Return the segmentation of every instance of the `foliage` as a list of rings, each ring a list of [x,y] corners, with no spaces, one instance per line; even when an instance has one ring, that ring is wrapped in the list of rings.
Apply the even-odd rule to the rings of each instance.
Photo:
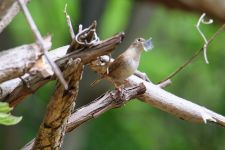
[[[2,102],[0,102],[0,124],[5,125],[14,125],[21,121],[22,119],[22,117],[16,117],[10,114],[9,112],[12,111],[13,108],[11,107],[9,107],[8,103]]]

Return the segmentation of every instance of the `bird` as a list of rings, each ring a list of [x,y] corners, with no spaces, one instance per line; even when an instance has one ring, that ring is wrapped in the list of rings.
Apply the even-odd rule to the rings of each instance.
[[[117,89],[121,88],[125,83],[125,80],[134,73],[137,69],[139,65],[141,55],[143,51],[148,51],[148,50],[153,48],[152,41],[151,43],[151,38],[148,40],[143,39],[145,38],[136,38],[128,48],[127,50],[126,50],[121,54],[111,63],[110,63],[108,68],[106,72],[98,79],[93,82],[92,82],[91,86],[93,86],[103,79],[105,79],[113,83]]]

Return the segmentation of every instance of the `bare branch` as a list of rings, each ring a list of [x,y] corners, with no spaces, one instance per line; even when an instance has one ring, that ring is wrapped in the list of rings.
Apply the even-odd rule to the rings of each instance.
[[[146,87],[146,92],[142,95],[138,96],[139,99],[153,106],[169,113],[179,118],[181,118],[185,120],[193,122],[206,123],[207,121],[214,122],[223,126],[225,126],[225,117],[221,116],[222,115],[217,114],[210,110],[201,106],[179,97],[172,94],[162,89],[159,85],[155,85],[152,83],[144,80],[134,75],[132,75],[132,76],[128,78],[126,82],[128,86],[133,86],[138,85],[143,82]],[[101,74],[105,72],[107,68],[103,65],[99,65],[101,64],[101,60],[96,60],[90,65],[91,69]]]
[[[201,48],[192,55],[191,58],[190,58],[183,64],[173,72],[164,79],[159,82],[160,83],[172,78],[186,67],[190,64],[191,64],[194,59],[204,50],[204,46]],[[207,45],[211,43],[218,35],[219,34],[224,30],[225,26],[225,24],[223,24],[210,38],[208,41],[208,44]]]
[[[50,65],[59,80],[63,85],[65,89],[68,89],[68,86],[59,68],[55,63],[55,62],[50,59],[49,56],[48,51],[48,47],[46,47],[45,43],[35,23],[33,20],[33,19],[27,7],[26,6],[26,5],[23,0],[17,0],[20,5],[23,12],[30,27],[32,31],[32,32],[37,40],[40,47],[44,54],[46,58],[46,59]]]
[[[164,88],[170,85],[171,83],[172,85],[172,81],[169,79],[165,81],[158,84],[157,86],[161,87],[159,88]]]
[[[69,30],[71,37],[71,39],[74,39],[75,38],[75,34],[73,29],[72,24],[70,17],[67,13],[67,4],[66,4],[64,9],[64,13],[66,17],[67,25],[68,23]]]
[[[89,104],[82,107],[76,110],[75,111],[71,116],[68,122],[67,128],[67,132],[69,132],[76,128],[80,125],[86,122],[91,119],[96,118],[101,115],[107,111],[112,109],[114,108],[118,108],[122,106],[130,100],[137,97],[137,96],[142,94],[144,93],[146,89],[144,85],[141,83],[140,85],[128,87],[122,90],[124,91],[121,93],[116,90],[114,90],[108,93],[106,93],[101,96],[93,101]]]
[[[94,60],[98,57],[109,53],[113,51],[117,45],[121,42],[124,36],[124,33],[120,33],[106,40],[102,41],[97,45],[93,47],[89,48],[86,48],[81,51],[75,51],[71,50],[72,52],[68,54],[66,54],[68,49],[73,49],[69,46],[66,46],[50,51],[50,56],[52,60],[56,61],[57,65],[59,65],[59,67],[63,67],[67,61],[71,58],[73,59],[77,58],[81,58],[83,64],[87,64]],[[16,105],[20,102],[27,96],[31,94],[39,88],[50,80],[50,78],[44,78],[37,73],[32,75],[25,74],[22,78],[28,83],[29,83],[30,87],[28,88],[24,85],[22,81],[18,79],[14,79],[0,84],[0,88],[2,92],[0,92],[0,97],[1,101],[5,101],[9,103],[10,103],[11,107]],[[23,63],[27,62],[27,60],[22,60]],[[26,51],[30,51],[30,49],[26,49]],[[0,55],[1,57],[1,52]],[[1,62],[0,65],[1,67]]]
[[[143,80],[133,75],[128,80],[129,84],[133,85],[144,84],[145,86],[141,85],[134,88],[128,88],[124,90],[123,94],[127,93],[128,94],[133,94],[140,96],[136,96],[142,101],[162,110],[172,114],[177,117],[185,120],[198,123],[202,123],[213,122],[220,125],[225,127],[225,117],[214,112],[206,108],[176,96],[162,89],[158,86],[151,83]],[[120,97],[117,91],[112,91],[101,96],[89,104],[82,107],[78,109],[73,113],[69,119],[67,126],[66,132],[69,132],[91,119],[93,119],[101,115],[101,114],[114,108],[120,107],[129,100],[122,100],[124,96]],[[34,139],[28,143],[28,144],[24,146],[23,150],[28,150],[32,147]],[[146,87],[146,92],[145,89],[143,91],[143,87]],[[145,93],[141,95],[140,94],[145,91]],[[118,99],[121,100],[123,101],[118,101]],[[130,98],[135,98],[131,96]],[[130,90],[127,89],[132,89]]]
[[[119,94],[117,90],[114,90],[108,93],[106,93],[96,99],[89,104],[86,105],[76,110],[75,111],[71,116],[69,119],[66,129],[66,132],[69,132],[81,125],[89,120],[96,118],[105,112],[110,110],[114,108],[118,108],[122,106],[130,100],[136,97],[136,96],[144,93],[146,89],[144,85],[143,84],[139,84],[141,85],[125,88],[121,94]],[[34,142],[34,139],[32,140],[21,149],[23,150],[29,150],[31,149]]]
[[[78,94],[79,88],[79,82],[81,79],[83,70],[83,66],[81,62],[81,59],[78,58],[74,60],[71,59],[68,63],[66,68],[63,72],[65,78],[68,82],[69,87],[68,90],[65,90],[63,85],[62,85],[58,83],[56,87],[56,89],[52,98],[49,104],[48,105],[47,112],[39,129],[39,131],[32,149],[60,149],[63,142],[64,137],[68,120],[75,106],[75,101]]]
[[[0,83],[1,83],[8,80],[24,75],[24,73],[29,72],[30,69],[34,66],[37,61],[41,57],[42,53],[38,45],[39,44],[34,43],[34,44],[20,46],[12,49],[7,50],[0,52],[0,61],[1,59],[0,68]],[[51,41],[48,39],[45,40],[46,45],[52,46],[51,45]]]
[[[140,83],[144,83],[146,87],[146,91],[144,95],[139,96],[139,99],[153,106],[169,113],[179,118],[181,118],[188,121],[201,123],[212,122],[221,125],[225,127],[225,117],[214,112],[202,106],[196,104],[184,99],[174,95],[168,92],[149,82],[144,81],[139,78],[133,76],[129,78],[129,83],[133,85],[139,84]]]

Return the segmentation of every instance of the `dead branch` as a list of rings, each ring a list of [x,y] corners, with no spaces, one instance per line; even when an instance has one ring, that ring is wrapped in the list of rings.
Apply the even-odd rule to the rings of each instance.
[[[73,29],[72,24],[70,17],[67,13],[67,5],[66,3],[64,10],[64,12],[66,19],[69,30],[70,36],[71,34],[71,39],[74,39],[75,38],[75,34]]]
[[[4,29],[4,28],[8,26],[9,22],[10,23],[20,10],[20,8],[18,4],[15,0],[1,0],[0,5],[1,6],[0,9],[0,34]],[[24,3],[27,3],[31,0],[24,0]]]
[[[76,128],[82,124],[88,121],[88,120],[96,118],[105,112],[114,108],[118,108],[122,106],[128,102],[130,100],[136,97],[139,95],[144,93],[146,89],[144,85],[143,84],[139,84],[141,85],[125,88],[124,90],[120,95],[117,90],[114,90],[110,92],[104,94],[96,99],[90,103],[82,107],[77,109],[70,117],[66,128],[66,132],[69,132]],[[34,142],[34,139],[32,140],[21,149],[23,150],[29,150],[31,149]]]
[[[40,59],[42,54],[42,53],[38,45],[39,44],[34,43],[34,44],[20,46],[12,49],[7,50],[0,52],[0,61],[1,59],[0,68],[0,83],[23,75],[31,70],[38,70],[35,64],[39,64],[38,59]],[[46,38],[45,43],[50,47],[51,47],[51,43],[50,38]],[[34,67],[33,68],[33,69],[30,68]]]
[[[48,63],[51,67],[44,67],[48,65],[46,64],[44,64],[43,70],[46,70],[44,71],[50,73],[46,75],[53,75],[53,70],[56,76],[64,87],[66,89],[68,89],[68,86],[63,76],[62,75],[61,71],[57,65],[56,65],[54,61],[53,61],[49,58],[49,54],[48,53],[49,47],[45,45],[44,39],[42,38],[41,34],[36,25],[26,5],[23,0],[17,0],[21,8],[22,12],[23,12],[31,30],[36,39],[38,44],[39,44],[41,51],[44,55]],[[40,61],[42,60],[37,60]]]
[[[136,86],[132,86],[127,88],[125,88],[121,94],[116,90],[114,90],[108,93],[106,93],[101,96],[93,101],[89,104],[82,107],[76,110],[75,111],[71,116],[69,119],[67,126],[67,132],[69,132],[76,128],[85,122],[86,122],[91,119],[96,118],[105,112],[109,110],[114,108],[118,108],[122,106],[128,102],[130,100],[137,97],[137,96],[142,94],[145,93],[146,89],[144,85],[145,84],[140,83],[140,84]]]
[[[68,90],[65,90],[63,85],[62,85],[58,82],[56,89],[52,98],[49,104],[48,105],[47,112],[41,125],[39,131],[32,149],[60,149],[62,145],[64,136],[65,135],[66,127],[68,120],[75,106],[75,101],[78,94],[79,88],[79,82],[81,79],[83,70],[83,66],[81,62],[81,59],[78,58],[74,60],[70,59],[68,63],[66,68],[63,73],[63,74],[65,78],[68,82]]]
[[[143,82],[146,87],[146,92],[142,95],[137,97],[141,100],[153,106],[169,113],[177,117],[187,121],[203,123],[207,123],[207,121],[212,122],[214,122],[225,127],[225,117],[214,112],[206,108],[179,97],[172,94],[164,90],[158,85],[156,85],[152,83],[142,79],[134,75],[133,75],[127,79],[127,85],[132,86],[138,85]],[[92,64],[90,64],[91,69],[92,69],[100,74],[104,73],[107,69],[105,65],[101,65],[103,59],[98,60],[92,62]],[[108,59],[104,59],[105,60],[110,60]],[[103,64],[105,63],[104,61]]]
[[[138,78],[135,76],[131,76],[128,80],[128,82],[132,85],[138,85],[136,84],[144,83],[146,87],[146,92],[142,95],[138,97],[140,100],[145,102],[153,106],[169,113],[177,117],[187,121],[202,123],[214,122],[215,123],[221,125],[225,127],[225,117],[210,110],[204,107],[187,100],[179,97],[164,90],[160,88],[152,83],[141,80],[143,79]]]
[[[73,59],[77,58],[81,58],[83,64],[87,64],[94,60],[98,57],[109,53],[113,51],[117,45],[121,42],[124,36],[124,33],[120,33],[110,38],[100,42],[97,45],[90,48],[86,48],[81,50],[76,50],[72,51],[72,50],[71,46],[66,46],[50,51],[50,58],[55,61],[56,61],[56,63],[59,67],[63,67],[67,61],[71,58]],[[11,107],[16,105],[20,102],[26,97],[31,94],[35,91],[40,87],[46,83],[53,78],[43,78],[37,71],[36,73],[32,75],[26,74],[22,77],[25,82],[29,85],[29,89],[26,85],[24,85],[22,81],[18,79],[14,79],[0,84],[0,97],[1,101],[5,101],[9,103],[10,103]],[[28,59],[20,59],[21,63],[25,64],[31,61]],[[24,49],[24,53],[26,53],[33,50],[29,49]],[[69,48],[72,52],[66,54]],[[14,59],[10,62],[13,63]],[[29,46],[29,48],[34,48],[30,46]],[[1,52],[0,55],[1,57]]]

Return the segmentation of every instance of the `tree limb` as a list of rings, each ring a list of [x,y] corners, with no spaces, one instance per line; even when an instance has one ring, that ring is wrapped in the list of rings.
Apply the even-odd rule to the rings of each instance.
[[[141,90],[136,92],[132,91],[127,93],[134,93],[140,96],[137,96],[140,100],[169,113],[182,119],[193,122],[200,123],[214,122],[215,123],[225,127],[225,117],[214,112],[202,106],[193,103],[182,98],[176,96],[162,89],[158,86],[137,77],[133,75],[128,79],[128,83],[135,87],[130,89],[135,90]],[[116,108],[123,106],[123,103],[127,103],[127,100],[118,103],[119,97],[111,97],[117,95],[116,91],[112,91],[101,96],[89,104],[77,109],[71,116],[68,122],[66,132],[69,132],[81,125],[89,120],[97,117],[103,113],[111,109]],[[31,146],[32,148],[33,140],[28,143],[28,144],[24,146],[23,150],[28,150]],[[146,87],[146,90],[144,94],[140,95],[143,92],[143,87]],[[141,86],[134,86],[139,84],[141,83]],[[129,91],[128,88],[123,91]],[[144,83],[145,86],[142,85]],[[114,100],[117,99],[117,101]]]
[[[89,63],[94,60],[98,57],[109,53],[113,51],[117,45],[121,42],[124,36],[124,33],[118,33],[118,34],[110,38],[100,42],[95,46],[88,48],[87,48],[80,50],[76,50],[66,54],[68,49],[72,48],[68,46],[64,46],[51,51],[50,52],[50,58],[55,61],[56,61],[56,63],[59,67],[63,67],[67,61],[71,58],[73,59],[77,58],[81,58],[83,64],[85,64]],[[37,71],[36,74],[31,75],[27,74],[23,75],[22,77],[24,81],[26,81],[29,86],[29,88],[25,85],[24,85],[22,81],[18,79],[14,79],[0,84],[0,97],[1,101],[5,101],[9,103],[11,106],[15,106],[20,102],[26,97],[31,94],[35,91],[40,87],[46,83],[53,78],[43,78]],[[22,58],[21,63],[25,64],[31,61],[28,59],[23,59]],[[24,53],[25,53],[32,50],[30,49],[26,49],[25,48]],[[0,55],[1,57],[1,52]]]
[[[41,59],[42,55],[41,49],[40,48],[38,44],[34,43],[35,44],[24,45],[14,48],[0,52],[0,61],[1,59],[0,68],[0,83],[23,75],[27,72],[28,72],[32,73],[34,70],[37,71],[40,65],[41,64],[39,60]],[[49,48],[51,47],[51,43],[50,38],[46,38],[44,42]]]
[[[39,129],[39,131],[32,149],[60,149],[62,145],[68,120],[75,106],[75,101],[78,94],[79,88],[79,82],[81,79],[83,70],[83,66],[81,62],[81,59],[78,58],[74,60],[70,59],[66,68],[63,72],[64,76],[68,83],[68,90],[65,90],[63,85],[58,82],[53,96],[49,104],[48,105],[47,112]]]
[[[68,123],[66,127],[66,132],[69,132],[91,119],[93,119],[97,117],[105,112],[114,108],[118,108],[122,106],[130,100],[138,96],[139,95],[144,93],[146,89],[144,85],[143,84],[139,84],[141,85],[125,88],[121,94],[116,90],[114,90],[110,92],[108,92],[99,97],[90,103],[82,107],[77,109],[70,117]],[[32,140],[21,149],[23,150],[29,150],[31,149],[34,142],[34,139]]]
[[[133,75],[127,79],[127,85],[129,86],[133,86],[138,85],[143,82],[146,87],[146,92],[142,95],[137,97],[142,101],[145,102],[153,106],[169,113],[179,118],[181,118],[188,121],[195,122],[203,123],[207,123],[207,121],[214,122],[225,127],[225,117],[214,112],[206,108],[179,97],[166,91],[161,88],[160,84],[156,85],[149,81],[141,78],[135,75]],[[102,74],[107,70],[106,66],[102,65],[100,65],[105,60],[109,60],[110,59],[104,58],[107,56],[103,56],[100,63],[100,60],[93,61],[90,65],[91,69],[92,69],[97,72],[97,73]],[[163,84],[167,84],[168,83],[163,82]]]

